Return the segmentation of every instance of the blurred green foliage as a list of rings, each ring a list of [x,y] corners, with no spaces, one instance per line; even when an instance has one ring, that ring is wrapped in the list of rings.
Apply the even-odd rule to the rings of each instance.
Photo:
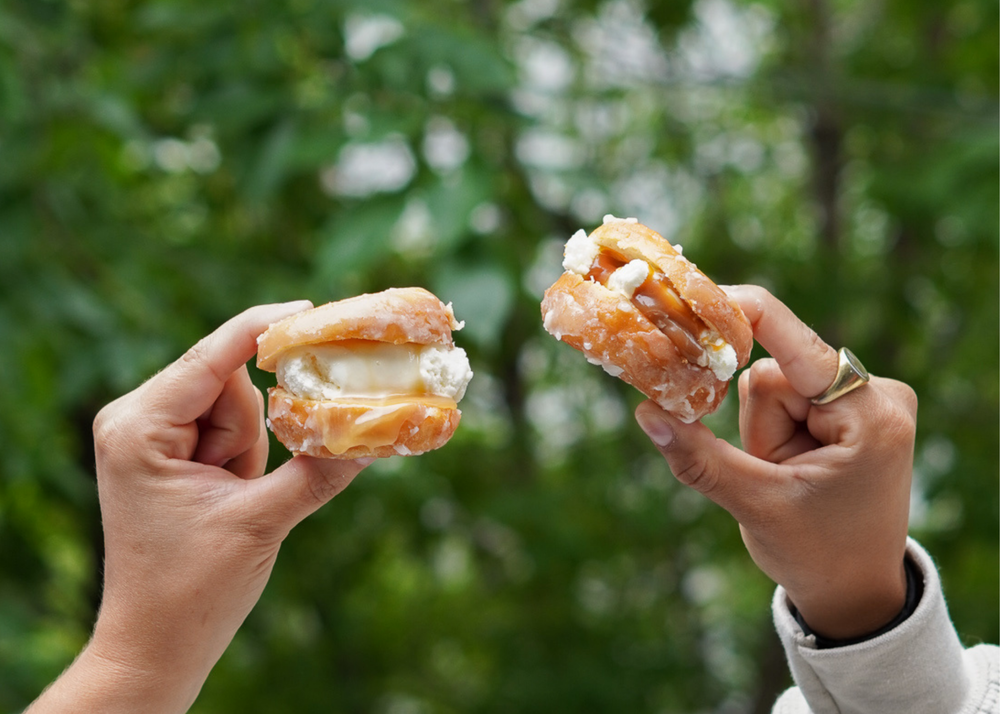
[[[418,458],[383,461],[289,538],[265,595],[204,687],[195,712],[652,712],[765,710],[788,679],[768,622],[771,585],[745,557],[736,526],[724,512],[677,485],[630,417],[639,396],[540,331],[538,300],[558,271],[562,240],[608,213],[636,216],[684,247],[701,268],[721,282],[757,282],[770,288],[832,343],[851,345],[873,372],[906,380],[921,395],[912,530],[939,560],[955,623],[966,643],[998,640],[998,8],[985,0],[857,1],[700,0],[643,5],[639,0],[367,0],[208,3],[185,0],[6,0],[0,14],[0,711],[19,710],[65,667],[85,641],[99,603],[102,551],[89,426],[99,407],[138,384],[226,318],[252,304],[305,297],[321,302],[390,286],[424,285],[455,305],[476,374],[457,436],[445,449]],[[734,397],[707,421],[720,436],[736,440]]]

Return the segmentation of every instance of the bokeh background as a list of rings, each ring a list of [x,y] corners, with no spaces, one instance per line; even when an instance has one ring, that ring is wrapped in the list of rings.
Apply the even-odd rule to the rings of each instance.
[[[558,273],[563,240],[609,213],[637,217],[675,242],[719,283],[752,282],[768,286],[832,344],[851,346],[873,372],[907,381],[921,396],[911,530],[940,562],[954,620],[965,643],[998,640],[998,5],[991,0],[364,0],[247,0],[237,3],[184,0],[5,0],[0,5],[0,711],[18,711],[67,665],[85,642],[100,599],[102,547],[90,428],[98,408],[144,380],[225,319],[252,304],[306,297],[318,303],[391,286],[423,285],[451,302],[468,327],[457,336],[476,370],[459,432],[446,448],[419,458],[383,460],[289,537],[264,596],[209,679],[193,711],[412,714],[467,712],[761,712],[790,680],[768,618],[771,583],[749,562],[729,515],[676,484],[631,417],[640,396],[540,330],[541,291]],[[737,441],[735,396],[707,421],[722,437]],[[273,466],[288,455],[273,444]]]

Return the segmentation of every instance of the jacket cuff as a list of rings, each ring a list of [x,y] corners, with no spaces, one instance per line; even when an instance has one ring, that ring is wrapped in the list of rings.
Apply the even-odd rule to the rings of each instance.
[[[948,615],[936,567],[928,554],[913,539],[908,539],[906,553],[923,583],[923,593],[912,614],[890,630],[856,643],[824,649],[820,649],[815,635],[806,633],[796,620],[784,589],[778,586],[773,602],[774,621],[796,683],[815,714],[835,714],[895,711],[906,711],[915,714],[958,710],[970,685],[963,667],[963,649]]]

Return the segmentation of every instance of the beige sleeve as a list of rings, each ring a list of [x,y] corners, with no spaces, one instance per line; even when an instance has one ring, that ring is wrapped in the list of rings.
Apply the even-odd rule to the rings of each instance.
[[[992,645],[981,645],[965,651],[950,620],[936,567],[928,554],[911,538],[907,546],[908,553],[923,574],[924,593],[916,609],[908,619],[889,632],[865,642],[838,648],[817,649],[814,636],[804,634],[790,612],[784,589],[778,586],[773,602],[774,621],[783,645],[796,686],[783,694],[775,704],[773,714],[882,714],[886,712],[906,712],[910,714],[1000,714],[1000,649]]]

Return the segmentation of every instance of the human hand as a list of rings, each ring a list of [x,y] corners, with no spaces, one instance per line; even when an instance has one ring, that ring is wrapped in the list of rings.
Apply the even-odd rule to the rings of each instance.
[[[253,307],[227,322],[139,388],[103,408],[94,423],[98,484],[106,551],[103,600],[91,642],[70,669],[28,710],[33,714],[68,711],[184,712],[193,703],[207,676],[258,599],[270,575],[281,543],[296,524],[343,490],[369,461],[321,460],[299,455],[265,476],[268,447],[263,397],[252,383],[245,363],[256,353],[256,338],[273,322],[312,306],[304,302]]]
[[[917,398],[908,385],[874,376],[868,384],[824,406],[813,406],[809,399],[823,392],[833,381],[838,365],[838,353],[766,290],[753,286],[737,286],[726,289],[740,304],[753,327],[755,338],[772,356],[755,362],[739,379],[740,414],[739,425],[744,452],[713,435],[703,423],[683,424],[647,400],[636,409],[636,419],[660,450],[678,480],[699,491],[730,512],[739,523],[745,545],[757,565],[780,585],[813,631],[831,639],[844,639],[865,635],[890,622],[902,609],[906,595],[904,559],[913,459]]]

